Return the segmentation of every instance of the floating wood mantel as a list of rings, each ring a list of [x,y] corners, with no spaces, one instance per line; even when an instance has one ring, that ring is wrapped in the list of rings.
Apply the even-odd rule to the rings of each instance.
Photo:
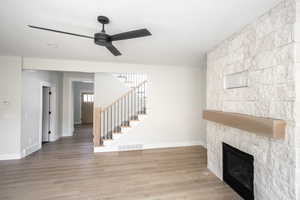
[[[203,113],[203,118],[206,120],[212,121],[218,123],[231,127],[243,130],[263,136],[276,139],[284,139],[285,137],[285,132],[286,122],[283,120],[268,118],[257,117],[249,115],[234,113],[218,111],[209,110],[205,110]]]

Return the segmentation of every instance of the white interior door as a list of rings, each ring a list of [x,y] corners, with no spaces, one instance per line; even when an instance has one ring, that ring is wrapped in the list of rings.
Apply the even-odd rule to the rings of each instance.
[[[43,109],[42,126],[42,142],[49,142],[49,136],[51,133],[51,119],[50,121],[51,111],[50,103],[51,97],[51,91],[49,87],[43,87]]]

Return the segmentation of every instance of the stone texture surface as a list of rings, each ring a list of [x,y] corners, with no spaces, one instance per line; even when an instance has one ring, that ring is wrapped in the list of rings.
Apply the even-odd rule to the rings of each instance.
[[[297,37],[300,42],[300,36],[295,36],[295,33],[300,32],[300,28],[297,24],[300,18],[300,0],[284,0],[262,16],[253,23],[246,26],[240,31],[224,41],[207,54],[207,109],[241,113],[264,117],[279,118],[287,121],[286,140],[275,140],[262,137],[243,131],[211,122],[207,123],[208,168],[222,179],[222,141],[254,156],[255,173],[254,177],[255,199],[260,200],[293,200],[299,198],[300,172],[300,138],[296,133],[300,131],[297,123],[300,119],[300,102],[297,91],[300,91],[300,69],[296,62],[300,59],[300,50],[297,50]],[[240,72],[247,70],[249,74],[249,88],[224,89],[224,78],[226,74]]]
[[[295,130],[295,136],[296,156],[296,170],[295,174],[296,180],[296,195],[297,199],[300,199],[300,133],[300,82],[300,0],[296,0],[296,22],[294,28],[294,36],[295,46],[296,46],[294,51],[295,55],[295,68],[294,72],[295,82],[294,88],[295,86],[296,93],[294,94],[296,98],[295,105],[295,119],[296,123]]]

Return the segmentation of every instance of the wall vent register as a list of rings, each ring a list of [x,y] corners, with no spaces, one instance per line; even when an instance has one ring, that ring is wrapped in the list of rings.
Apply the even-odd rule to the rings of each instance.
[[[249,75],[248,70],[240,72],[225,75],[224,84],[224,88],[226,89],[230,89],[241,88],[248,87],[248,83]]]

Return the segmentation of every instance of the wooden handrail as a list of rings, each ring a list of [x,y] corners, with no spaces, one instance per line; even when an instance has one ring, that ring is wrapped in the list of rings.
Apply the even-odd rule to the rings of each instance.
[[[147,81],[148,80],[144,81],[138,85],[134,88],[122,95],[121,97],[117,98],[118,99],[114,101],[114,102],[102,109],[102,112],[106,111],[108,109],[124,97],[126,96],[137,89],[138,88],[147,82]]]
[[[145,102],[140,102],[138,99],[138,103],[132,107],[131,112],[129,110],[130,104],[127,104],[127,111],[124,106],[124,112],[126,111],[125,115],[122,114],[122,110],[118,109],[118,117],[112,113],[113,106],[121,100],[127,97],[133,97],[133,94],[137,89],[139,92],[141,87],[141,90],[145,91],[145,84],[147,80],[142,82],[135,87],[124,94],[108,106],[104,108],[98,107],[94,107],[93,130],[93,142],[95,147],[103,145],[103,140],[106,139],[112,139],[112,135],[115,130],[119,130],[120,126],[124,125],[125,121],[127,126],[128,124],[130,119],[142,110],[145,114],[146,113],[146,109],[141,106],[145,106]],[[107,112],[107,117],[104,113],[102,112]],[[133,110],[137,113],[133,114]],[[119,117],[119,113],[120,115],[121,113],[120,118]],[[118,119],[117,123],[116,119]],[[116,112],[116,110],[113,111]],[[110,109],[112,110],[107,110]]]
[[[148,81],[143,81],[135,87],[124,94],[116,100],[111,104],[103,109],[99,107],[95,107],[94,112],[94,132],[93,130],[94,138],[94,146],[101,146],[104,140],[109,139],[113,139],[113,133],[117,132],[119,133],[122,127],[126,127],[130,126],[130,121],[137,119],[139,114],[146,114],[146,82]],[[134,95],[139,92],[139,96]],[[121,101],[121,105],[119,104]]]

